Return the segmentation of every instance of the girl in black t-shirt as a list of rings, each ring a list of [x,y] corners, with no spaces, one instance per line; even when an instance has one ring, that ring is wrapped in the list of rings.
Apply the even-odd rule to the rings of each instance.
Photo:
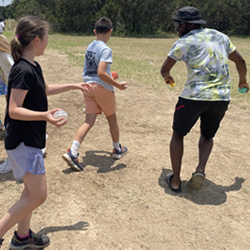
[[[56,94],[75,89],[83,90],[84,83],[78,84],[52,85],[47,85],[44,80],[41,67],[34,59],[37,56],[43,55],[45,49],[48,43],[48,23],[36,17],[28,16],[20,19],[16,28],[16,37],[11,42],[11,50],[12,56],[15,62],[10,72],[9,81],[7,103],[7,113],[5,119],[5,146],[12,168],[15,179],[22,179],[24,183],[24,189],[19,201],[15,203],[3,217],[0,221],[0,249],[2,244],[4,234],[13,226],[18,223],[17,231],[15,231],[10,244],[10,249],[16,249],[21,247],[36,248],[43,248],[49,245],[50,241],[49,237],[44,235],[38,235],[32,232],[29,227],[33,210],[39,206],[46,200],[47,194],[47,188],[43,155],[41,149],[45,147],[46,123],[47,121],[58,127],[64,126],[65,122],[61,123],[63,118],[55,119],[52,115],[59,109],[48,110],[47,95]]]

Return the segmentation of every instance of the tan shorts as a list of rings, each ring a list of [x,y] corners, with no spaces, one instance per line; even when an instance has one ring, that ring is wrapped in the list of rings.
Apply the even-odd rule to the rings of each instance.
[[[93,82],[93,83],[87,84],[86,83],[84,92],[85,106],[85,113],[88,114],[100,114],[103,112],[106,116],[110,116],[116,112],[116,106],[115,93],[110,91],[106,89],[101,85]]]

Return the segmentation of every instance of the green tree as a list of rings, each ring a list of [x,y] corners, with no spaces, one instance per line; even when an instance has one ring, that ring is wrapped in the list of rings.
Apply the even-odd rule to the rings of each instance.
[[[173,31],[173,22],[171,17],[176,10],[185,6],[193,6],[199,8],[204,18],[207,22],[207,27],[214,28],[231,35],[250,35],[250,0],[207,0],[201,3],[201,0],[14,0],[8,10],[9,14],[17,18],[24,15],[38,15],[46,19],[56,31],[64,32],[83,33],[92,33],[95,21],[102,16],[107,16],[113,21],[114,31],[117,35],[124,35],[128,36],[135,35],[156,35],[168,32]]]

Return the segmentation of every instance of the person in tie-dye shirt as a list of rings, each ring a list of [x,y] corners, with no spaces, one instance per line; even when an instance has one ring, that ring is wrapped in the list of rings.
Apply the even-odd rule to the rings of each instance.
[[[239,78],[238,88],[245,87],[249,92],[249,86],[246,80],[246,65],[245,61],[227,36],[219,31],[201,27],[206,23],[203,19],[198,9],[193,7],[183,7],[177,11],[177,13],[173,18],[180,38],[175,42],[161,68],[161,74],[164,79],[165,83],[172,85],[175,82],[170,73],[171,68],[175,65],[176,61],[185,61],[188,72],[187,81],[176,105],[173,124],[173,132],[170,144],[170,153],[173,172],[166,176],[166,181],[173,192],[181,192],[181,183],[180,176],[181,164],[183,153],[183,143],[184,137],[191,129],[200,117],[200,128],[201,132],[199,142],[199,160],[198,165],[187,185],[190,188],[199,190],[202,186],[205,176],[205,167],[213,146],[213,138],[216,133],[228,107],[230,100],[230,88],[229,59],[235,63]]]

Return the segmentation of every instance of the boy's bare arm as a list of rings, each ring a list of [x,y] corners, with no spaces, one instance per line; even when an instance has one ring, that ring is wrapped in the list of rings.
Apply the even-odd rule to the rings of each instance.
[[[100,79],[113,86],[121,90],[123,90],[127,89],[127,83],[125,82],[118,82],[116,81],[111,77],[109,75],[106,71],[107,67],[107,63],[105,62],[100,62],[98,67],[98,71],[97,74]]]

